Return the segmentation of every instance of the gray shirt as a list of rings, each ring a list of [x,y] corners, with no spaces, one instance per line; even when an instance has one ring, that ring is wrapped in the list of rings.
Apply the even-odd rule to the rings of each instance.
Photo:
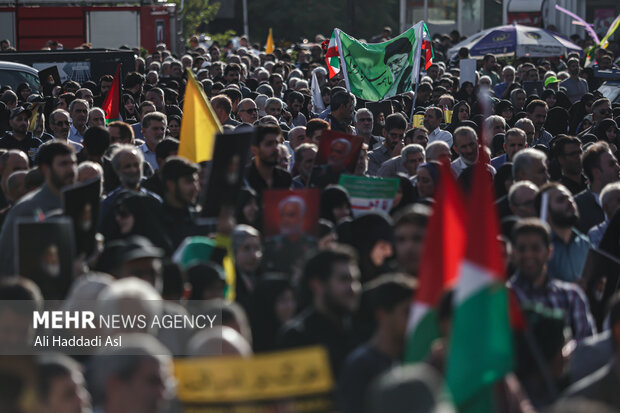
[[[575,103],[576,101],[580,100],[583,95],[588,92],[588,86],[587,81],[581,78],[576,79],[568,78],[559,84],[566,89],[566,93],[571,103]]]

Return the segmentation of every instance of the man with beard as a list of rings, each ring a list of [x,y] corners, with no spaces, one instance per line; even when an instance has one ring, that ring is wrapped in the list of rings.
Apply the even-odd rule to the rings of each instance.
[[[384,134],[385,139],[382,146],[370,152],[368,156],[369,160],[368,171],[369,175],[375,176],[383,163],[391,159],[391,158],[399,155],[404,145],[403,140],[407,126],[407,122],[403,115],[396,113],[388,116],[385,121]]]
[[[34,163],[38,148],[43,143],[37,138],[33,137],[32,133],[28,131],[29,120],[33,113],[25,107],[19,106],[12,110],[10,114],[9,123],[11,130],[6,132],[0,139],[0,148],[5,149],[19,149],[28,155],[31,164]]]
[[[512,234],[513,245],[512,258],[516,271],[507,284],[521,306],[538,304],[563,311],[565,319],[565,325],[571,329],[573,338],[579,340],[591,336],[596,332],[594,322],[585,296],[580,288],[573,284],[560,281],[549,276],[547,270],[547,262],[554,252],[551,243],[551,233],[548,225],[536,218],[529,218],[521,221],[515,225]]]
[[[62,208],[62,201],[61,191],[64,187],[74,184],[77,176],[77,161],[75,153],[71,146],[63,142],[52,141],[40,146],[37,158],[37,162],[44,177],[44,183],[41,188],[23,197],[11,210],[8,214],[0,234],[0,275],[11,275],[15,274],[14,261],[15,254],[14,245],[16,225],[17,220],[22,217],[33,217],[40,213],[45,214],[49,211]]]
[[[545,131],[543,127],[546,119],[548,108],[547,103],[541,100],[533,100],[526,107],[526,117],[531,120],[534,125],[535,129],[532,145],[532,147],[538,144],[542,144],[548,148],[549,144],[553,137],[549,132]]]
[[[589,147],[585,152],[582,158],[582,163],[584,172],[589,182],[589,188],[581,192],[574,197],[579,211],[580,219],[576,226],[579,231],[585,233],[594,226],[604,221],[604,214],[600,200],[600,194],[603,188],[610,183],[620,181],[620,165],[606,142],[597,142]]]
[[[279,203],[278,208],[280,219],[280,234],[266,240],[265,247],[265,264],[267,269],[277,271],[288,272],[292,272],[299,259],[303,257],[317,245],[317,240],[313,237],[306,234],[303,228],[307,205],[305,201],[301,197],[293,195],[284,199]]]
[[[262,198],[262,194],[265,189],[280,188],[288,189],[291,185],[292,178],[289,172],[276,166],[278,163],[278,146],[281,136],[281,129],[275,125],[265,125],[257,127],[251,150],[254,158],[249,167],[246,167],[245,176],[248,186],[255,190],[259,197]]]
[[[582,172],[581,154],[582,155],[581,141],[577,138],[570,136],[562,135],[558,135],[554,147],[561,170],[562,178],[561,176],[560,183],[567,187],[573,195],[575,195],[587,189],[587,181]]]
[[[461,126],[455,130],[453,138],[455,151],[459,154],[459,158],[451,163],[451,169],[457,179],[465,169],[472,166],[478,162],[479,158],[479,146],[476,132],[471,127],[465,126]],[[488,170],[495,176],[495,169],[490,165],[486,165]]]
[[[187,236],[204,234],[204,229],[193,221],[197,214],[195,207],[200,189],[199,174],[200,168],[196,165],[181,157],[171,156],[166,159],[162,166],[161,177],[165,190],[163,209],[164,226],[175,250]]]
[[[548,198],[547,220],[551,229],[551,234],[553,254],[548,262],[548,274],[552,278],[570,282],[579,282],[590,245],[589,239],[573,227],[579,219],[579,213],[573,197],[569,190],[564,186],[553,181],[541,187],[535,199],[535,206],[540,215],[544,197]]]
[[[344,247],[337,247],[332,249],[319,251],[309,258],[303,268],[301,284],[306,302],[302,304],[309,304],[305,310],[285,325],[280,332],[277,342],[278,348],[295,348],[316,345],[322,345],[327,349],[334,377],[339,377],[341,368],[347,356],[361,341],[356,333],[360,330],[355,328],[353,317],[359,306],[361,294],[360,271],[353,251]]]
[[[586,80],[579,77],[580,69],[579,59],[575,58],[568,59],[568,70],[570,77],[559,84],[566,89],[566,93],[572,104],[580,100],[583,95],[588,92],[588,84]]]
[[[99,230],[103,233],[103,229],[104,223],[108,221],[112,215],[118,196],[125,191],[141,192],[153,198],[161,205],[162,199],[156,194],[146,189],[141,186],[143,175],[143,167],[144,158],[141,150],[135,146],[129,145],[120,145],[113,154],[111,160],[112,166],[117,175],[121,185],[109,193],[108,195],[101,203],[99,218]]]
[[[300,92],[294,91],[288,94],[287,101],[288,109],[292,116],[292,127],[301,126],[305,126],[307,122],[306,118],[304,114],[300,112],[302,108],[304,101],[304,96]]]
[[[142,131],[145,141],[145,143],[139,147],[143,154],[145,159],[155,172],[159,167],[156,156],[155,150],[157,145],[165,136],[167,124],[166,116],[160,112],[153,112],[145,116],[142,120]]]
[[[355,127],[357,135],[363,137],[364,141],[369,147],[371,150],[378,149],[381,145],[384,138],[379,136],[376,136],[372,134],[374,123],[374,118],[372,113],[369,109],[363,108],[357,111],[355,115]]]

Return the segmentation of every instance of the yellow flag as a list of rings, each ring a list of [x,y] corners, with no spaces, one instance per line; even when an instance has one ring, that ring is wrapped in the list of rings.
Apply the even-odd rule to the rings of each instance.
[[[272,32],[272,27],[271,29],[270,27],[265,49],[265,53],[269,54],[273,53],[273,52],[275,48]]]
[[[185,92],[182,123],[180,133],[180,144],[178,152],[178,156],[184,157],[192,162],[198,163],[212,159],[216,133],[222,133],[222,128],[205,94],[202,86],[196,79],[190,69],[188,69],[188,80]]]

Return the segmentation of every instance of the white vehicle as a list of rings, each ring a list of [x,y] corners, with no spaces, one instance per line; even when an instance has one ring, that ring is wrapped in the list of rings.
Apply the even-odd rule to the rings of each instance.
[[[9,86],[15,91],[20,84],[24,83],[28,83],[33,91],[39,91],[40,82],[38,75],[38,70],[23,64],[4,61],[0,61],[0,87]]]

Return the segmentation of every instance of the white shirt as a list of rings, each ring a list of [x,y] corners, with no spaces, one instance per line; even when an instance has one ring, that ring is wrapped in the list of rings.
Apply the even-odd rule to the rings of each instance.
[[[460,176],[464,170],[470,166],[472,166],[466,163],[463,158],[459,156],[456,160],[451,163],[451,169],[456,178],[460,177]],[[494,177],[496,173],[495,167],[494,169],[491,165],[487,165],[487,169],[491,172]]]
[[[447,131],[441,130],[438,126],[436,129],[431,132],[428,136],[428,142],[429,144],[440,139],[448,144],[451,149],[453,145],[453,138],[451,133]]]

